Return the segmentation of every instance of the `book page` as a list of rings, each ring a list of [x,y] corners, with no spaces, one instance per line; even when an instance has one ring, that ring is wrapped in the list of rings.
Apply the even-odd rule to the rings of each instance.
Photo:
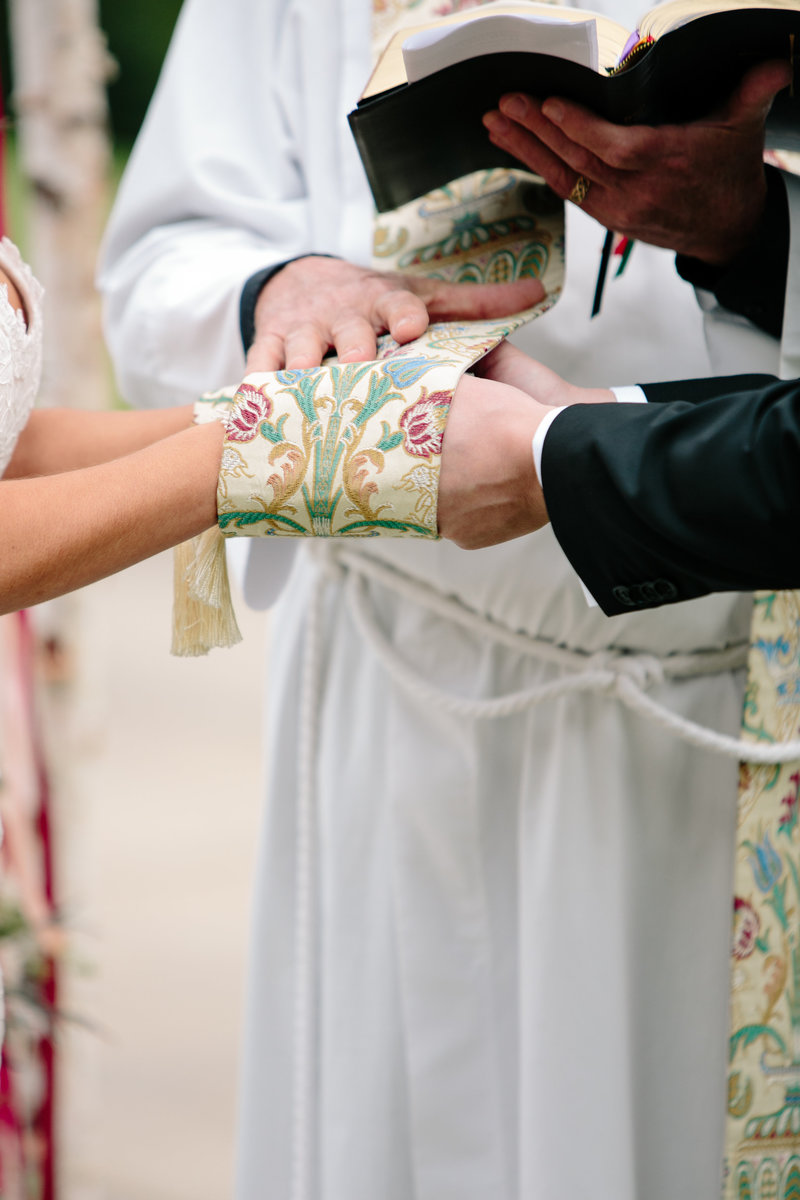
[[[528,13],[511,15],[489,13],[463,24],[424,30],[408,37],[403,44],[403,61],[408,82],[414,82],[453,64],[490,54],[506,52],[537,52],[579,63],[596,71],[598,67],[597,29],[593,18],[569,22],[554,15],[546,18]]]
[[[559,5],[539,3],[527,0],[496,0],[496,2],[429,22],[411,25],[395,34],[380,57],[361,97],[365,99],[407,82],[403,58],[403,43],[414,34],[428,29],[468,23],[489,14],[537,16],[546,20],[555,18],[561,21],[582,22],[589,18],[594,19],[597,28],[598,60],[600,69],[615,66],[629,33],[622,25],[590,10],[579,10]]]
[[[638,25],[641,37],[652,36],[655,40],[670,31],[680,27],[699,17],[725,11],[754,10],[763,9],[799,11],[798,0],[665,0],[667,1],[645,14]]]

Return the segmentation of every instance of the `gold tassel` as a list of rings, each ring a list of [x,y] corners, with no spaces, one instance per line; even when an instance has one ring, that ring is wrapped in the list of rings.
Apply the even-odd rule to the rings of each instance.
[[[200,535],[174,548],[174,587],[172,653],[177,656],[201,656],[216,647],[231,647],[242,640],[232,605],[225,552],[225,539],[216,525]]]

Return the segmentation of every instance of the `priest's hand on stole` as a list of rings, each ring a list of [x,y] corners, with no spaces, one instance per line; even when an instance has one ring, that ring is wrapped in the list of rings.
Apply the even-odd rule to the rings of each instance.
[[[440,534],[465,549],[481,549],[533,532],[548,522],[545,500],[534,464],[532,442],[539,424],[555,405],[614,402],[614,394],[607,389],[586,389],[573,386],[505,341],[461,379],[453,398],[444,435],[439,486],[438,521]]]
[[[377,334],[388,332],[401,344],[423,335],[430,321],[479,319],[503,316],[531,307],[542,299],[545,291],[538,279],[530,278],[507,284],[451,284],[436,280],[375,271],[337,259],[313,255],[290,262],[269,280],[259,295],[255,310],[255,337],[247,356],[247,371],[264,371],[317,366],[332,347],[344,363],[375,359]]]
[[[589,184],[580,206],[603,225],[629,237],[673,250],[713,265],[725,265],[744,249],[763,211],[766,193],[763,159],[765,121],[775,95],[791,82],[791,67],[786,61],[771,61],[751,69],[724,106],[705,119],[683,125],[623,126],[609,123],[576,104],[555,97],[542,101],[518,94],[502,96],[499,109],[483,117],[492,142],[541,175],[559,196],[569,198],[580,176]]]

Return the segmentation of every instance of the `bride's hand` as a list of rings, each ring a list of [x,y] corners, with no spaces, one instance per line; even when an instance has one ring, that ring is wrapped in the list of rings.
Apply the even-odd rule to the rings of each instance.
[[[509,343],[504,341],[472,368],[476,376],[501,382],[520,389],[542,404],[550,406],[562,406],[580,403],[605,403],[614,401],[614,394],[607,388],[582,388],[571,384]]]

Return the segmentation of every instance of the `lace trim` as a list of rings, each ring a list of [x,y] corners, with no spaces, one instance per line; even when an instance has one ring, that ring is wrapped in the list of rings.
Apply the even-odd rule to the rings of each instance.
[[[0,476],[7,466],[20,433],[29,418],[40,383],[42,359],[42,305],[43,289],[13,243],[4,237],[0,243],[0,267],[12,279],[20,294],[27,314],[27,320],[9,303],[7,284],[0,284]]]

